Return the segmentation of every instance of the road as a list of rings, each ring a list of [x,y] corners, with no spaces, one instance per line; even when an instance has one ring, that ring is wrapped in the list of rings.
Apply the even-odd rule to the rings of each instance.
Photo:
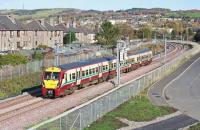
[[[200,120],[200,113],[199,109],[200,105],[200,84],[199,86],[200,80],[200,54],[197,54],[197,55],[193,57],[185,63],[179,68],[174,72],[165,78],[154,84],[149,90],[148,94],[149,98],[154,105],[163,106],[167,106],[169,105],[176,108],[180,110],[183,114],[180,115],[174,118],[171,118],[167,120],[140,128],[136,130],[155,130],[160,129],[165,130],[173,130],[190,125]],[[165,101],[167,97],[168,101]],[[166,90],[164,94],[164,89]]]
[[[169,105],[174,107],[178,109],[185,114],[190,116],[198,120],[200,120],[200,78],[200,58],[198,58],[190,67],[179,76],[169,83],[169,84],[166,89],[165,94],[168,100],[167,101]]]
[[[149,89],[148,94],[149,98],[154,105],[161,106],[168,106],[168,105],[163,94],[163,91],[167,84],[179,75],[187,68],[197,59],[198,59],[199,56],[200,58],[200,54],[197,55],[190,59],[180,67],[174,72],[168,76],[158,82],[157,82]]]
[[[194,123],[198,121],[196,120],[191,118],[185,115],[181,115],[174,117],[160,122],[153,124],[142,127],[135,129],[133,130],[176,130],[180,128],[182,128],[188,125],[189,124],[194,124]]]

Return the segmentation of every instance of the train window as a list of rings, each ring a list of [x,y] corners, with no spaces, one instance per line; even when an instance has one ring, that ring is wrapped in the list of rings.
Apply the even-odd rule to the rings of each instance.
[[[77,71],[77,78],[80,78],[80,71]]]
[[[68,77],[67,79],[67,74],[64,75],[65,81],[67,81]]]
[[[72,77],[70,73],[69,78],[71,82],[72,78]]]
[[[95,73],[95,68],[93,68],[93,73]]]
[[[96,73],[98,73],[98,66],[96,69]]]
[[[92,74],[92,69],[89,69],[89,74]]]
[[[116,68],[116,63],[114,63],[114,67]]]
[[[108,65],[106,65],[106,70],[108,70]]]
[[[85,77],[85,71],[82,71],[82,77]]]
[[[87,69],[86,71],[86,75],[88,75],[89,74]]]
[[[103,68],[104,71],[106,69],[104,65]]]
[[[72,73],[72,80],[76,79],[76,77],[75,73]]]

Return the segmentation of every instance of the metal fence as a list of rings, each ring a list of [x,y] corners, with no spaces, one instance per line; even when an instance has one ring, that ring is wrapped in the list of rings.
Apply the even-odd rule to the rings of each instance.
[[[45,60],[29,62],[27,64],[23,64],[15,66],[6,66],[1,69],[0,70],[0,81],[8,80],[9,79],[14,79],[12,78],[17,77],[30,74],[32,73],[41,71],[42,66],[43,67],[47,67],[54,66],[56,64],[56,60],[54,59],[43,59]],[[102,57],[106,55],[112,55],[112,51],[110,50],[102,50],[98,52],[102,55],[99,55],[99,57],[96,53],[92,52],[84,54],[74,55],[69,56],[65,57],[59,57],[58,59],[58,63],[59,65],[64,64],[70,63],[78,61],[90,59],[100,57]]]
[[[126,83],[90,101],[68,111],[56,117],[46,121],[29,129],[30,130],[62,130],[81,130],[90,125],[90,124],[98,119],[104,115],[108,112],[114,109],[123,103],[127,101],[132,97],[135,96],[146,88],[153,84],[155,82],[161,79],[167,75],[168,75],[174,71],[192,55],[199,53],[200,49],[195,47],[194,48],[184,53],[180,56],[176,58],[168,63],[136,79]]]

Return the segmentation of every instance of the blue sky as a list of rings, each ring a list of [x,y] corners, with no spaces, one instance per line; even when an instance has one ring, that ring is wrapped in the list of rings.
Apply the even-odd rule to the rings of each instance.
[[[142,7],[149,8],[158,7],[169,8],[173,10],[186,9],[200,9],[200,0],[0,0],[0,9],[22,9],[24,3],[24,5],[25,9],[29,9],[48,8],[70,8],[87,9],[106,10],[111,10],[126,9],[136,7]]]

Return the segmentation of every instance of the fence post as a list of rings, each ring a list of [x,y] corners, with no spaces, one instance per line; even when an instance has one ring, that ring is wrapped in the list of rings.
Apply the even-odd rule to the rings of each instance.
[[[80,121],[80,129],[78,130],[82,130],[82,119],[81,110],[79,110],[80,114],[79,113]]]
[[[1,72],[1,82],[3,77],[2,76],[2,69]]]

